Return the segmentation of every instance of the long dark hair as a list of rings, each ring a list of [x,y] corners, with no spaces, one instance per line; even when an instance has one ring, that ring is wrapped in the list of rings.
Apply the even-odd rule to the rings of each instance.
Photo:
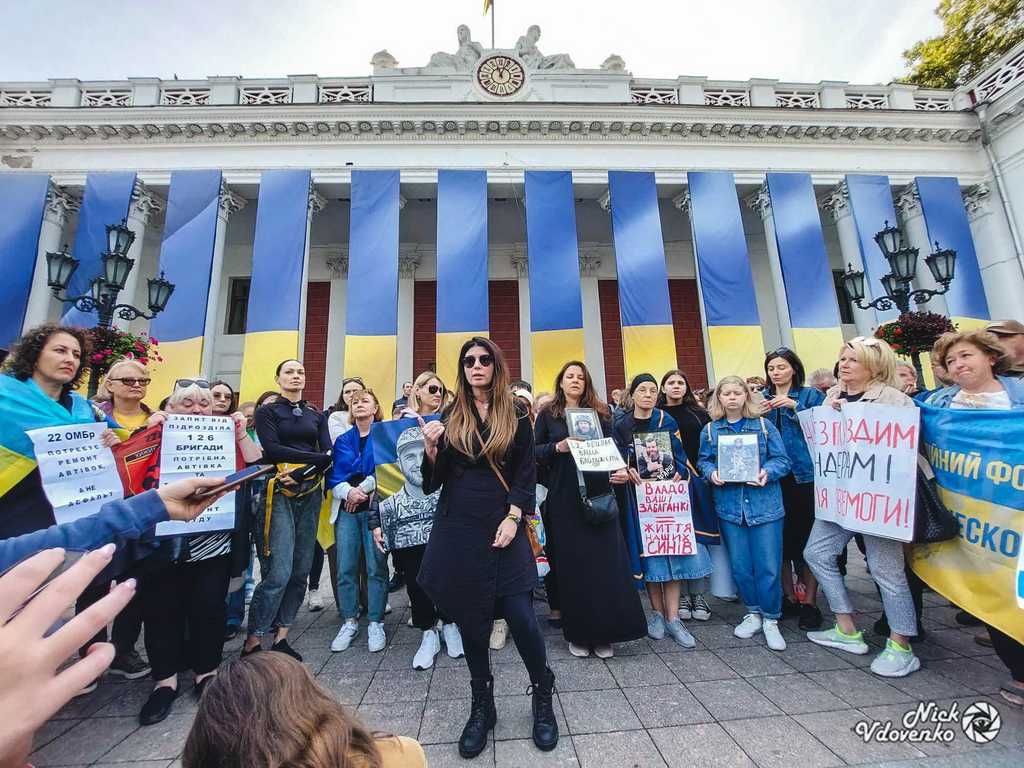
[[[238,393],[234,390],[232,386],[225,381],[218,379],[210,382],[211,395],[214,387],[219,386],[224,386],[228,388],[231,393],[231,399],[228,413],[231,414],[238,410]]]
[[[450,445],[465,455],[478,458],[475,448],[476,419],[474,397],[462,361],[469,349],[475,346],[482,346],[493,358],[493,373],[489,391],[490,409],[487,420],[488,432],[481,455],[486,455],[497,463],[502,461],[514,438],[517,427],[517,414],[515,401],[510,389],[509,369],[502,351],[492,340],[482,337],[472,337],[463,344],[459,352],[457,384],[454,400],[446,410],[444,418],[447,423],[446,435]]]
[[[793,369],[794,373],[791,384],[792,388],[799,388],[803,387],[806,375],[804,366],[798,355],[789,348],[782,347],[766,354],[764,365],[766,384],[766,389],[773,394],[777,394],[774,386],[768,373],[768,365],[773,359],[778,358],[784,359]]]
[[[336,402],[331,408],[331,412],[343,411],[342,412],[348,411],[348,405],[344,400],[344,389],[347,384],[353,382],[357,382],[362,388],[366,388],[364,382],[360,377],[347,377],[342,380],[338,398]]]
[[[63,386],[61,392],[62,396],[77,388],[84,373],[89,370],[89,362],[92,352],[91,343],[86,331],[82,328],[51,323],[46,323],[30,329],[14,342],[10,355],[5,364],[5,372],[9,373],[19,380],[26,381],[32,377],[41,354],[50,338],[58,334],[66,334],[72,337],[78,342],[80,349],[80,356],[78,369],[73,379]]]
[[[682,370],[678,369],[673,369],[668,371],[662,376],[659,386],[659,393],[657,403],[657,408],[663,408],[668,405],[664,387],[668,379],[674,375],[678,375],[684,380],[685,386],[685,391],[681,400],[681,404],[688,409],[700,413],[705,413],[706,410],[697,400],[688,378]]]
[[[558,418],[564,417],[567,404],[565,394],[561,387],[562,381],[568,369],[574,366],[580,368],[584,375],[584,389],[579,400],[579,407],[595,409],[601,419],[610,418],[610,410],[607,404],[597,396],[589,370],[582,361],[572,360],[563,365],[555,378],[553,398],[544,407],[553,417]]]

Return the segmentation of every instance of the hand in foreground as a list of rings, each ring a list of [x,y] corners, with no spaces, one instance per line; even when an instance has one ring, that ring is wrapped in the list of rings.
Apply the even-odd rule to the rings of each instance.
[[[372,534],[376,545],[378,549],[381,553],[386,553],[387,551],[384,545],[382,528],[377,528],[373,529]]]
[[[112,430],[108,428],[103,431],[100,435],[100,443],[104,446],[109,448],[120,443],[121,441],[120,437]]]
[[[345,507],[348,512],[355,512],[360,505],[369,499],[368,495],[358,487],[352,487],[348,494],[345,503]]]
[[[765,469],[761,469],[759,472],[757,481],[749,482],[747,484],[752,486],[759,487],[764,487],[767,482],[767,473]]]
[[[421,416],[417,415],[417,420],[424,438],[424,450],[428,458],[432,461],[436,458],[438,446],[440,440],[445,431],[445,425],[439,420],[433,420],[429,422],[425,422]]]
[[[709,478],[711,483],[717,486],[722,486],[726,483],[721,479],[717,470],[714,470]]]
[[[147,428],[162,424],[166,419],[166,413],[162,411],[156,411],[151,414],[147,420]]]
[[[80,558],[75,564],[34,595],[47,578],[64,561],[64,550],[58,549],[46,550],[17,565],[0,578],[0,766],[22,766],[28,758],[34,732],[72,698],[107,669],[114,657],[114,646],[106,642],[90,645],[86,657],[62,670],[57,669],[122,610],[135,594],[135,580],[129,580],[114,587],[111,592],[50,635],[45,635],[58,619],[111,560],[116,546],[110,544]]]
[[[627,483],[630,478],[628,470],[624,468],[615,471],[611,473],[609,479],[612,484],[621,485]]]
[[[628,479],[635,485],[641,485],[642,480],[637,469],[632,467],[627,469]]]
[[[783,407],[796,410],[797,405],[796,401],[789,397],[784,395],[779,395],[766,403],[772,408],[778,408]]]
[[[518,529],[518,524],[507,518],[505,518],[498,527],[494,541],[492,546],[496,548],[505,548],[511,543],[515,536]]]
[[[198,491],[218,486],[224,481],[220,478],[212,477],[198,477],[180,480],[157,489],[157,493],[164,503],[170,520],[190,522],[218,500],[224,496],[226,492],[217,493],[203,498],[197,498],[193,495]]]

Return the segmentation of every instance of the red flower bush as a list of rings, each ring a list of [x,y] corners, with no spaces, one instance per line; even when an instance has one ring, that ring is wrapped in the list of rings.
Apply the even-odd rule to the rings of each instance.
[[[162,358],[159,353],[157,340],[143,333],[138,335],[115,328],[105,328],[95,327],[88,330],[93,350],[91,362],[96,365],[101,376],[107,372],[113,363],[121,359],[135,359],[147,366],[151,360],[162,362]]]
[[[924,311],[902,313],[897,319],[879,326],[875,332],[875,336],[886,341],[898,355],[910,357],[923,352],[929,352],[940,335],[956,330],[954,325],[947,316]]]

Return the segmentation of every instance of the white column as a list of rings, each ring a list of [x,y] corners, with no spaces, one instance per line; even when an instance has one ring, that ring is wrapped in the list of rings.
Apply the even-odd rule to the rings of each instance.
[[[396,392],[392,397],[400,397],[402,382],[414,380],[413,362],[414,328],[414,286],[416,270],[420,262],[420,257],[413,246],[407,249],[400,249],[399,262],[397,342]]]
[[[127,226],[135,234],[135,238],[128,252],[128,257],[134,260],[134,265],[118,298],[119,303],[128,303],[145,310],[148,306],[148,288],[143,284],[140,291],[140,277],[143,273],[142,260],[146,230],[152,215],[165,209],[165,201],[153,193],[141,182],[136,180],[133,190],[127,218]],[[113,325],[122,330],[128,330],[130,322],[120,318],[115,315]]]
[[[918,249],[919,253],[916,276],[911,288],[937,290],[939,286],[924,260],[932,251],[916,184],[912,181],[897,195],[896,208],[902,223],[908,246]],[[948,308],[944,296],[935,296],[924,305],[918,306],[911,302],[911,310],[931,311],[940,314],[948,314]]]
[[[771,273],[774,298],[773,304],[776,312],[780,333],[781,345],[793,348],[793,336],[787,296],[778,248],[770,198],[766,184],[760,189],[746,200],[748,206],[759,214],[764,227],[769,265]]]
[[[520,344],[521,378],[532,383],[535,392],[545,390],[541,383],[532,381],[533,368],[532,357],[532,343],[530,327],[530,291],[528,275],[528,260],[526,255],[520,252],[517,245],[516,252],[511,258],[512,265],[517,275],[518,285]]]
[[[1015,257],[1015,250],[1012,237],[1003,208],[994,197],[993,191],[988,184],[980,184],[966,190],[963,195],[975,244],[975,248],[992,319],[1015,319],[1024,321],[1024,306],[1020,300],[1024,292],[1024,284],[1019,263]]]
[[[584,336],[584,357],[595,387],[601,397],[606,399],[605,384],[605,367],[603,353],[603,336],[600,312],[600,305],[598,281],[598,272],[601,265],[601,258],[594,253],[586,252],[580,256],[581,293]]]
[[[305,244],[303,258],[299,314],[298,356],[302,357],[304,346],[305,323],[307,299],[307,287],[309,267],[311,220],[313,216],[323,210],[327,205],[327,199],[318,193],[311,182],[309,193],[305,239]]]
[[[855,270],[864,270],[858,237],[849,202],[849,193],[846,185],[844,181],[833,189],[824,205],[835,221],[839,238],[844,270],[850,266]],[[853,310],[856,327],[859,335],[871,336],[877,324],[874,311],[870,309],[861,309],[853,304]]]
[[[242,210],[247,204],[246,199],[231,190],[222,182],[220,191],[218,215],[204,327],[204,336],[201,367],[201,372],[213,372],[215,337],[221,333],[222,319],[219,312],[219,303],[221,288],[227,225],[231,215]]]
[[[330,304],[328,327],[324,400],[325,405],[335,403],[340,393],[340,386],[344,373],[344,365],[347,301],[348,249],[344,248],[339,256],[328,258],[326,262],[331,273]]]
[[[23,331],[46,322],[59,313],[59,305],[47,284],[48,276],[46,253],[60,251],[65,226],[70,215],[79,210],[81,202],[51,182],[47,192],[43,221],[41,226],[37,256],[30,293],[23,325]]]

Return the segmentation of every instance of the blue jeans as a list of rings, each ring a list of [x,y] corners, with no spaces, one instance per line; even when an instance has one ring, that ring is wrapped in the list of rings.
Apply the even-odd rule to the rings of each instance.
[[[322,499],[322,494],[317,490],[300,497],[288,497],[281,493],[274,493],[269,534],[270,556],[264,556],[265,508],[256,515],[255,539],[261,566],[262,581],[255,589],[249,612],[248,634],[262,637],[272,629],[289,627],[293,622],[305,596],[306,584],[312,561]]]
[[[752,526],[745,524],[738,525],[719,518],[720,529],[728,550],[732,573],[748,612],[761,614],[764,618],[777,619],[781,616],[781,604],[782,594],[780,577],[784,518]]]
[[[245,613],[245,604],[246,596],[253,594],[255,583],[253,576],[253,548],[250,544],[249,566],[245,572],[245,578],[243,586],[228,595],[227,600],[227,625],[236,629],[241,626]]]
[[[359,609],[359,584],[358,580],[360,559],[365,557],[367,573],[367,615],[370,622],[383,622],[388,597],[388,571],[385,555],[377,548],[367,524],[368,512],[350,513],[341,508],[335,525],[337,556],[338,599],[343,620],[355,619]]]

